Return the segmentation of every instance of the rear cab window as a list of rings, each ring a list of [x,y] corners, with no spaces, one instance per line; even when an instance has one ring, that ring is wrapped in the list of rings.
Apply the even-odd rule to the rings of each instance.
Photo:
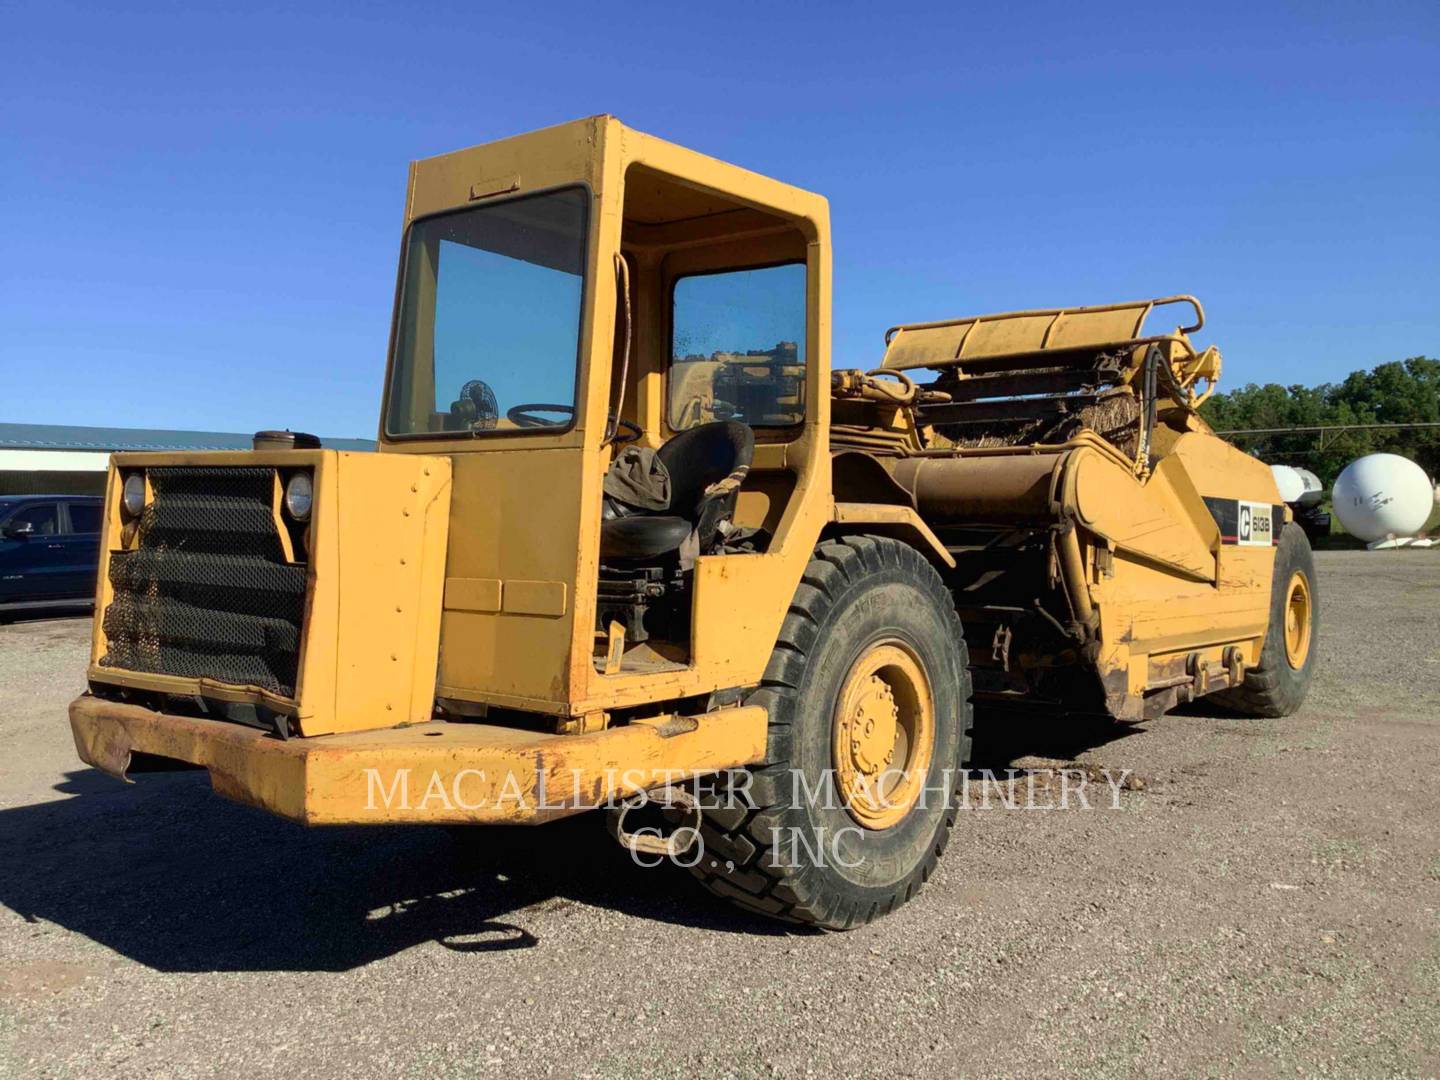
[[[794,427],[805,420],[806,267],[801,263],[682,276],[673,286],[667,422],[676,431],[719,420],[737,420],[757,429]]]

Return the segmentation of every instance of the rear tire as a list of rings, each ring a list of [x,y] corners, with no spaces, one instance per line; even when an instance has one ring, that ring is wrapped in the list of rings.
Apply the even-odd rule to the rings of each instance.
[[[702,855],[691,871],[711,891],[753,912],[830,929],[851,929],[886,914],[913,896],[929,876],[946,845],[958,808],[959,771],[969,759],[972,716],[966,649],[954,603],[935,569],[915,549],[889,538],[855,536],[820,543],[793,600],[760,687],[747,698],[770,713],[766,762],[732,777],[735,798],[703,800]]]
[[[1293,522],[1285,526],[1276,550],[1271,589],[1270,620],[1258,666],[1246,672],[1242,685],[1214,693],[1210,700],[1246,715],[1256,717],[1282,717],[1294,713],[1304,704],[1313,676],[1318,635],[1318,606],[1312,549],[1302,528]]]

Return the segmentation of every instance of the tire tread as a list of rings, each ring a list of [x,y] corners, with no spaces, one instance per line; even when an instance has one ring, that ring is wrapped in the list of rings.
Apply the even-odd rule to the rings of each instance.
[[[805,668],[821,636],[827,615],[848,591],[868,574],[897,569],[931,596],[940,610],[947,611],[961,679],[968,679],[968,657],[959,618],[949,593],[933,566],[910,546],[889,538],[854,535],[820,542],[791,603],[760,685],[747,699],[747,703],[765,705],[771,717],[766,761],[750,769],[749,795],[759,804],[752,809],[721,807],[704,809],[701,830],[705,854],[691,871],[704,887],[745,909],[779,919],[831,929],[849,929],[869,922],[911,898],[931,875],[945,849],[959,809],[954,801],[945,809],[935,843],[887,901],[858,902],[826,888],[823,877],[807,865],[791,867],[772,857],[788,794],[785,783],[790,757],[791,724]],[[961,687],[957,758],[962,764],[970,758],[973,711],[966,685]]]

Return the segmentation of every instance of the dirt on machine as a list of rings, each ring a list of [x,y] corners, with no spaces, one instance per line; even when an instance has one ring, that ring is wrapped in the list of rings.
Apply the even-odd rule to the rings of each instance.
[[[1205,316],[1193,296],[907,323],[890,328],[866,369],[831,367],[831,234],[824,198],[646,135],[604,115],[412,163],[377,453],[329,450],[314,438],[267,431],[250,452],[117,453],[110,464],[88,690],[69,710],[80,758],[118,777],[154,757],[207,768],[216,792],[305,824],[537,824],[598,808],[631,851],[676,856],[718,896],[777,918],[838,929],[866,923],[913,897],[941,856],[957,813],[976,703],[992,724],[1029,724],[1035,712],[1143,721],[1205,695],[1249,716],[1282,716],[1301,705],[1313,673],[1318,608],[1310,549],[1264,465],[1219,440],[1196,411],[1220,377],[1219,351],[1192,344]]]

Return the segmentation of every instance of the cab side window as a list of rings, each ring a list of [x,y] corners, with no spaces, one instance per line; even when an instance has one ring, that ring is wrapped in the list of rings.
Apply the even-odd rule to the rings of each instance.
[[[737,420],[755,428],[784,428],[800,424],[804,418],[806,311],[806,268],[803,262],[769,267],[692,275],[679,278],[673,288],[671,351],[668,385],[667,421],[674,431],[717,420]]]
[[[6,525],[14,526],[29,522],[33,529],[32,535],[41,536],[54,535],[59,532],[58,517],[58,507],[54,504],[33,504],[17,510],[10,518]]]

